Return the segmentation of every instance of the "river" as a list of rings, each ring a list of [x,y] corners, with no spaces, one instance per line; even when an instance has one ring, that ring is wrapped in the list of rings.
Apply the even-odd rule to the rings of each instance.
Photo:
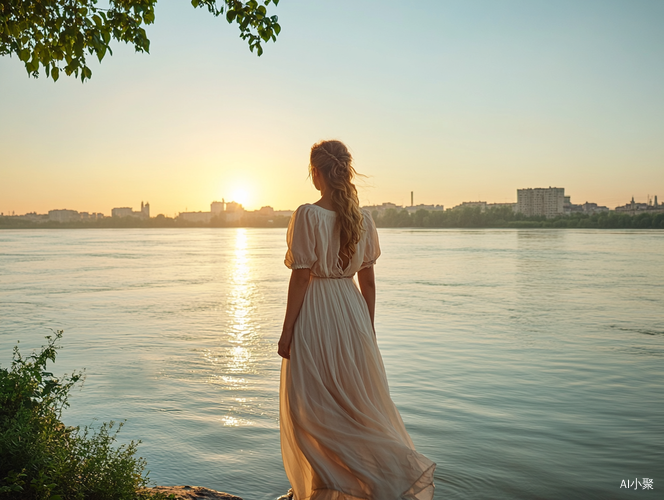
[[[378,292],[376,328],[393,398],[419,451],[437,462],[436,499],[590,499],[625,498],[639,493],[655,499],[664,482],[664,230],[468,230],[380,229],[382,255],[376,266]],[[42,344],[50,328],[66,331],[53,370],[56,374],[86,368],[84,388],[74,391],[64,417],[66,424],[98,426],[102,421],[126,421],[120,440],[142,439],[138,454],[145,457],[154,483],[200,485],[240,495],[246,500],[271,500],[289,489],[280,458],[278,423],[279,357],[275,354],[284,310],[289,271],[284,267],[285,229],[150,229],[0,230],[0,363],[6,367],[17,339],[24,353]],[[620,488],[622,480],[653,478],[653,491]]]

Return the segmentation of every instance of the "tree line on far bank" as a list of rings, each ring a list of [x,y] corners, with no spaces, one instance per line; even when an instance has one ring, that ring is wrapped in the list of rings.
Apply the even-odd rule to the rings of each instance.
[[[213,217],[210,222],[198,222],[165,216],[161,214],[147,219],[129,216],[125,217],[106,217],[99,219],[81,220],[62,222],[50,220],[42,222],[15,217],[0,216],[0,229],[42,228],[46,229],[81,228],[179,228],[212,227],[287,227],[290,218],[285,216],[275,216],[268,218],[264,216],[258,216],[247,214],[238,221],[226,222],[223,218]]]
[[[378,227],[467,228],[597,228],[608,229],[612,228],[631,229],[664,229],[664,213],[644,213],[633,216],[625,213],[607,212],[592,214],[577,213],[548,219],[544,217],[527,217],[520,213],[516,213],[509,207],[490,208],[483,211],[480,207],[466,207],[460,209],[441,211],[429,211],[422,209],[410,214],[407,210],[388,209],[381,214],[374,210],[372,215]]]
[[[422,209],[410,214],[407,210],[388,209],[382,213],[374,211],[372,215],[378,227],[389,228],[403,227],[436,228],[586,228],[615,229],[664,229],[664,213],[644,213],[633,216],[625,213],[605,212],[594,214],[584,214],[580,213],[548,219],[544,217],[527,217],[520,213],[516,213],[509,207],[490,208],[482,211],[480,207],[468,207],[460,209],[441,211],[429,211]],[[160,215],[147,219],[131,217],[108,217],[100,219],[63,222],[52,221],[36,222],[16,217],[0,217],[0,229],[46,228],[160,228],[217,227],[287,227],[290,217],[282,216],[265,217],[248,214],[238,221],[227,222],[220,218],[214,218],[209,222],[195,222]]]

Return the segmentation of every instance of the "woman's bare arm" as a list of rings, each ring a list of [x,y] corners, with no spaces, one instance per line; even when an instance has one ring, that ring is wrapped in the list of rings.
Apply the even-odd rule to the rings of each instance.
[[[310,269],[293,269],[291,275],[289,285],[286,312],[281,337],[278,344],[278,354],[286,359],[290,359],[290,349],[295,321],[299,315],[310,279]]]
[[[368,307],[372,328],[375,334],[374,320],[375,312],[375,306],[376,290],[375,281],[374,266],[372,265],[361,270],[357,273],[360,290]]]

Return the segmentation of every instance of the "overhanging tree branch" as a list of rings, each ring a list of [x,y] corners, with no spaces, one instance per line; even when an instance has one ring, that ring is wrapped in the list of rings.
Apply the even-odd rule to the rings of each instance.
[[[110,42],[114,40],[132,44],[137,52],[149,52],[150,42],[143,27],[155,21],[154,8],[158,0],[110,0],[108,8],[97,7],[97,0],[0,0],[0,55],[16,55],[24,64],[29,75],[38,77],[41,66],[47,75],[57,81],[62,70],[68,75],[80,76],[82,81],[91,78],[92,72],[87,65],[86,56],[93,55],[101,62],[107,52],[112,53]],[[224,15],[229,24],[237,24],[240,31],[240,37],[248,43],[250,50],[260,56],[263,52],[262,42],[275,41],[281,29],[276,15],[269,16],[266,9],[269,4],[277,4],[279,0],[250,0],[246,3],[239,0],[190,0],[194,7],[205,8],[216,17]]]

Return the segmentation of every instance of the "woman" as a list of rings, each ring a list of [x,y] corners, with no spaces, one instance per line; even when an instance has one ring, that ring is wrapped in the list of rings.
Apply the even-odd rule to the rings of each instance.
[[[280,430],[283,461],[295,500],[432,500],[434,463],[416,451],[390,395],[384,368],[375,337],[374,323],[375,287],[373,266],[380,253],[376,228],[369,213],[359,209],[357,191],[352,181],[355,174],[351,156],[344,144],[338,141],[323,141],[311,147],[310,172],[314,185],[322,194],[317,203],[301,205],[292,216],[287,233],[288,249],[284,263],[292,270],[289,286],[287,308],[278,350],[282,358],[280,397]],[[357,273],[359,290],[352,278]]]

